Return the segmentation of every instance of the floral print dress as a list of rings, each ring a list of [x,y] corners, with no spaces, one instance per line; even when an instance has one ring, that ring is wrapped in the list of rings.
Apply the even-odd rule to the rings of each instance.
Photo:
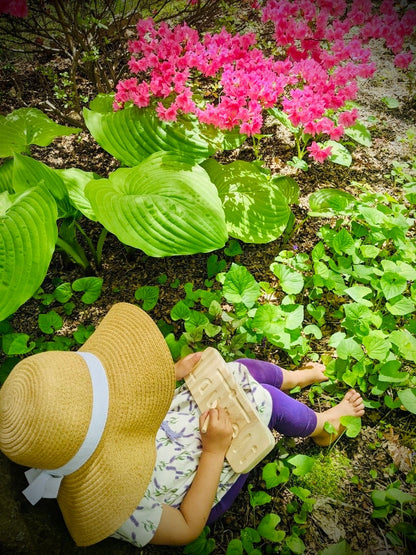
[[[200,411],[187,386],[184,384],[176,389],[170,408],[156,436],[157,456],[152,478],[142,499],[131,516],[112,536],[129,542],[138,547],[145,546],[153,537],[161,519],[163,503],[178,509],[194,478],[202,450],[199,426]],[[272,408],[270,394],[257,383],[243,364],[231,361],[228,365],[234,376],[258,411],[263,422],[267,425],[271,416]],[[240,475],[233,470],[225,460],[214,505],[227,493]]]

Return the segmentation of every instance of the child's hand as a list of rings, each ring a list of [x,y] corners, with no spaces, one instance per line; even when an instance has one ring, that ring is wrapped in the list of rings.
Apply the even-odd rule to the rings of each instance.
[[[232,441],[233,429],[229,416],[226,410],[220,407],[216,408],[212,408],[202,414],[200,418],[200,428],[202,431],[206,419],[209,418],[208,426],[205,433],[201,433],[201,438],[204,452],[208,452],[221,455],[225,457],[225,455]]]
[[[176,362],[174,366],[175,368],[175,372],[176,380],[181,380],[191,372],[199,361],[202,355],[202,352],[196,352],[190,354]]]

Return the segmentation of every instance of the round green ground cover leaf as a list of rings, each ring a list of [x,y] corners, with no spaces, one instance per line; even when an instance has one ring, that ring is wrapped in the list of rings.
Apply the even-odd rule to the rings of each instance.
[[[173,153],[159,152],[150,156],[136,167],[129,169],[121,168],[112,173],[108,179],[93,180],[86,187],[85,192],[98,219],[106,229],[115,234],[121,242],[144,251],[148,255],[157,257],[164,256],[193,254],[201,252],[207,252],[223,247],[228,237],[226,230],[224,212],[216,189],[203,169],[190,158]]]
[[[416,392],[415,388],[406,388],[408,389],[398,391],[398,395],[400,400],[406,409],[413,413],[414,414],[416,414]]]
[[[270,267],[272,271],[279,279],[281,288],[285,293],[290,294],[297,294],[301,292],[303,288],[304,284],[304,279],[301,273],[297,271],[292,269],[285,265],[276,263],[272,263]]]
[[[227,228],[229,235],[246,242],[253,243],[266,243],[274,240],[282,234],[285,229],[291,212],[287,202],[281,191],[278,183],[268,179],[259,169],[252,164],[244,161],[236,161],[226,165],[222,165],[210,158],[201,164],[208,173],[212,181],[216,186],[224,208]]]
[[[102,278],[94,277],[83,277],[85,278],[80,278],[74,281],[72,285],[73,290],[78,292],[81,291],[85,291],[81,298],[82,302],[89,304],[93,303],[100,297],[102,288],[103,280]]]
[[[227,273],[223,285],[223,294],[227,301],[234,304],[244,304],[247,308],[251,308],[253,306],[260,295],[260,286],[250,272],[243,266],[233,263],[230,269]]]
[[[131,105],[114,113],[112,109],[112,96],[103,97],[99,96],[90,105],[90,109],[85,108],[83,113],[86,125],[97,142],[108,152],[127,166],[135,166],[153,153],[159,151],[172,151],[182,153],[199,162],[207,158],[219,149],[202,136],[196,118],[186,117],[181,118],[180,122],[169,122],[161,121],[157,116],[153,107],[141,108]]]
[[[9,196],[7,192],[0,193],[0,198],[6,198],[8,202],[0,203],[0,321],[12,314],[37,291],[45,276],[54,250],[57,237],[57,228],[56,224],[57,212],[56,204],[53,198],[44,188],[34,187],[20,195],[13,195]],[[6,209],[1,208],[7,205]]]
[[[157,303],[159,296],[160,290],[158,286],[143,286],[136,289],[135,296],[136,300],[142,300],[143,302],[142,306],[143,310],[147,311],[152,310]]]
[[[81,132],[80,128],[67,127],[55,123],[39,109],[33,108],[21,108],[12,112],[6,116],[0,116],[0,157],[3,158],[11,156],[15,153],[19,153],[25,151],[28,145],[33,144],[41,146],[48,146],[56,137]]]

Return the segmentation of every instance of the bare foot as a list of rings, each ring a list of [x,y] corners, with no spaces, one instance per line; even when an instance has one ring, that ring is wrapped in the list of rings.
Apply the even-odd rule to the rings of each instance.
[[[329,380],[325,373],[325,366],[320,363],[309,362],[297,370],[290,370],[292,371],[285,370],[283,376],[283,381],[281,389],[286,391],[298,386],[302,388],[314,383],[318,383]]]
[[[311,435],[312,438],[318,445],[325,446],[331,443],[344,431],[345,427],[341,425],[340,420],[341,416],[363,416],[365,411],[362,397],[359,393],[352,389],[345,394],[345,395],[341,402],[337,405],[321,413],[317,413],[317,425],[314,432]],[[327,433],[324,429],[325,422],[328,422],[334,426],[336,433],[332,434]]]

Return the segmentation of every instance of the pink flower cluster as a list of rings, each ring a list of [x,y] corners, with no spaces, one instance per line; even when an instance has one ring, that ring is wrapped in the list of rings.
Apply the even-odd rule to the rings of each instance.
[[[149,106],[153,98],[157,100],[156,111],[162,120],[175,121],[180,113],[194,113],[201,122],[226,130],[238,128],[240,132],[249,135],[260,133],[263,123],[263,110],[277,105],[284,110],[291,122],[303,135],[316,139],[323,135],[337,141],[343,134],[345,128],[354,124],[358,116],[357,109],[345,110],[346,103],[356,97],[360,79],[371,77],[377,69],[371,59],[371,51],[366,45],[371,38],[384,39],[386,46],[396,54],[396,64],[405,69],[412,59],[411,51],[403,51],[405,37],[411,36],[416,24],[416,11],[408,10],[401,18],[395,10],[392,0],[384,0],[375,14],[371,0],[352,0],[351,5],[344,0],[268,0],[262,12],[262,22],[273,21],[275,28],[275,38],[279,56],[268,56],[258,47],[255,33],[233,35],[224,30],[215,34],[206,33],[202,38],[197,31],[184,24],[171,28],[165,22],[157,26],[152,19],[142,20],[137,23],[138,38],[129,42],[130,59],[129,66],[131,73],[138,76],[118,82],[114,105],[115,111],[121,108],[129,101],[140,107]],[[321,163],[330,153],[330,149],[322,149],[315,141],[308,149],[309,155]],[[210,84],[204,97],[202,93],[204,83]]]
[[[28,9],[26,0],[0,0],[0,14],[3,13],[22,18],[28,16]]]
[[[286,79],[280,76],[276,63],[273,59],[265,57],[261,50],[253,47],[256,41],[255,34],[232,35],[224,29],[216,34],[207,33],[201,40],[197,31],[184,24],[179,25],[172,29],[164,22],[158,28],[151,19],[139,21],[137,25],[138,39],[129,42],[129,51],[133,54],[128,65],[132,73],[146,75],[140,82],[134,77],[118,83],[114,106],[116,110],[122,107],[129,101],[140,107],[148,106],[152,97],[168,100],[158,102],[157,111],[160,118],[169,121],[176,120],[178,112],[196,114],[200,121],[220,128],[230,130],[239,125],[240,132],[250,135],[259,133],[263,122],[262,110],[275,104],[286,83]],[[211,102],[208,97],[202,105],[194,99],[194,94],[190,86],[191,77],[214,79],[219,98]]]

